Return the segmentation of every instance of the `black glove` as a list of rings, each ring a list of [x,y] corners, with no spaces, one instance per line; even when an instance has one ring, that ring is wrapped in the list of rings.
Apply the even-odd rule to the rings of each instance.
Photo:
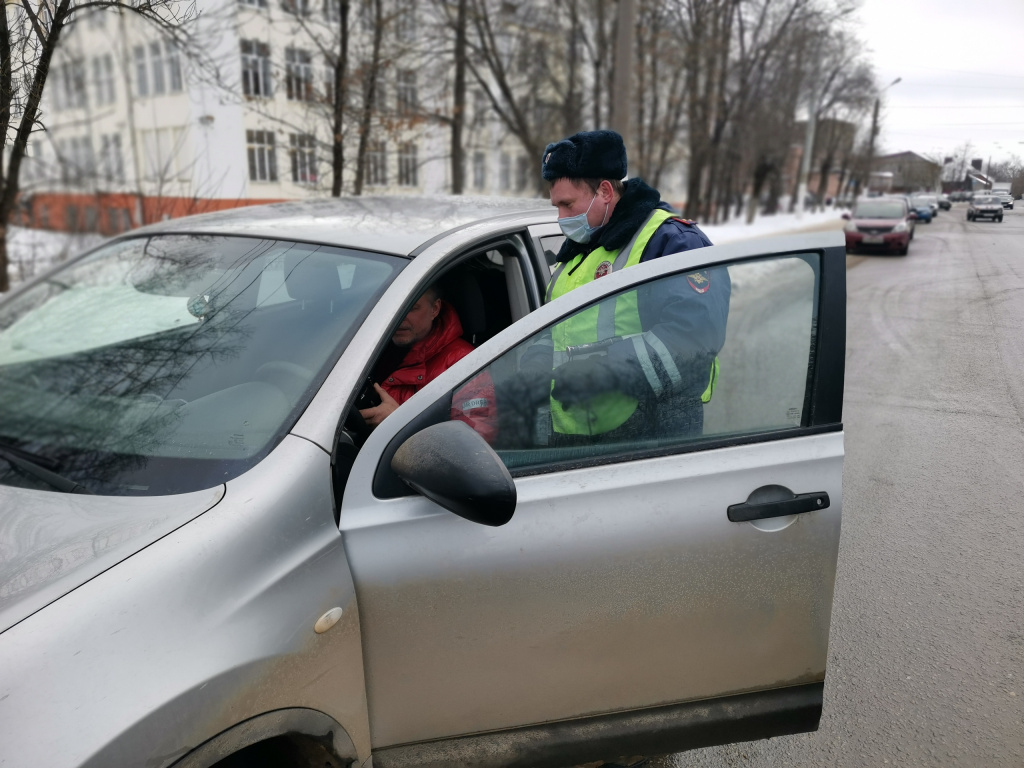
[[[590,357],[577,360],[571,360],[556,368],[553,375],[554,383],[551,396],[567,408],[605,392],[616,389],[615,377],[611,376],[603,357]]]

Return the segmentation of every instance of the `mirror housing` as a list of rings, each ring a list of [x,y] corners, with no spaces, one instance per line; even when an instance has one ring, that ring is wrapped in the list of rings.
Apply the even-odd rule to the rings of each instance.
[[[911,220],[916,220],[918,219],[918,215],[915,211],[911,211],[907,217]]]
[[[848,212],[844,212],[841,214],[841,218],[845,220],[851,220],[851,214]]]
[[[489,526],[502,526],[512,518],[517,500],[517,492],[513,479],[501,459],[478,433],[462,421],[447,421],[427,427],[405,440],[395,453],[391,463],[392,470],[415,491],[464,519]]]

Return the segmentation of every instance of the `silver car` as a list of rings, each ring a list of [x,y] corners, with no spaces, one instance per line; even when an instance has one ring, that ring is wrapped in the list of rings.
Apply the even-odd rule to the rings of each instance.
[[[119,237],[51,272],[0,304],[0,766],[75,766],[556,766],[816,730],[821,712],[842,507],[845,260],[842,233],[819,233],[699,249],[617,271],[546,304],[543,292],[561,236],[547,202],[393,198],[281,204],[168,222]],[[616,302],[684,295],[694,302],[726,271],[733,287],[718,382],[697,433],[675,434],[652,411],[648,430],[627,438],[560,441],[550,435],[549,400],[524,407],[519,361],[551,329]],[[353,407],[394,329],[426,285],[442,283],[474,349],[370,432]],[[482,377],[494,388],[489,429],[475,429],[459,392]],[[670,349],[665,359],[686,360],[687,349]]]

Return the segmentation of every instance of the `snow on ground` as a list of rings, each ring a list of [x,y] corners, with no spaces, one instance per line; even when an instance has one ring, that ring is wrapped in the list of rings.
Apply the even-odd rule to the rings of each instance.
[[[71,234],[17,227],[10,227],[8,241],[8,254],[10,262],[10,276],[12,288],[63,261],[102,242],[104,238],[96,234]],[[760,216],[750,225],[746,225],[742,219],[736,219],[724,224],[714,225],[705,225],[698,223],[714,243],[719,244],[811,228],[820,228],[823,224],[839,220],[839,211],[831,208],[820,212],[805,212],[801,218],[795,214],[785,213],[767,216]]]
[[[801,217],[794,213],[784,213],[760,216],[750,225],[745,224],[744,219],[734,219],[727,223],[718,225],[704,225],[697,221],[700,227],[716,245],[759,237],[798,231],[805,229],[820,229],[822,225],[832,222],[838,222],[842,211],[837,209],[827,208],[822,211],[814,212],[805,212]]]
[[[95,234],[72,234],[11,226],[9,230],[7,245],[9,264],[9,275],[12,288],[44,272],[57,264],[93,247],[104,240],[103,236]]]

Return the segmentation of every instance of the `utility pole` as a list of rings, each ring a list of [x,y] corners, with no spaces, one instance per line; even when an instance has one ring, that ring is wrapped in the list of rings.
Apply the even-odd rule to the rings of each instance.
[[[818,91],[816,85],[812,85],[812,89],[806,126],[804,147],[802,155],[796,205],[796,214],[798,219],[802,218],[804,209],[804,202],[807,195],[809,175],[813,152],[816,127],[816,119],[818,108]]]
[[[632,92],[633,49],[636,14],[635,0],[619,0],[614,60],[613,87],[611,106],[611,127],[621,135],[628,149],[630,141],[630,122],[632,106],[630,97]]]
[[[880,104],[880,98],[882,93],[889,88],[901,82],[901,77],[897,77],[887,86],[880,90],[874,101],[872,124],[869,139],[869,146],[866,161],[865,181],[864,186],[865,190],[869,188],[870,184],[870,178],[874,157],[876,136],[879,130],[878,123]]]

